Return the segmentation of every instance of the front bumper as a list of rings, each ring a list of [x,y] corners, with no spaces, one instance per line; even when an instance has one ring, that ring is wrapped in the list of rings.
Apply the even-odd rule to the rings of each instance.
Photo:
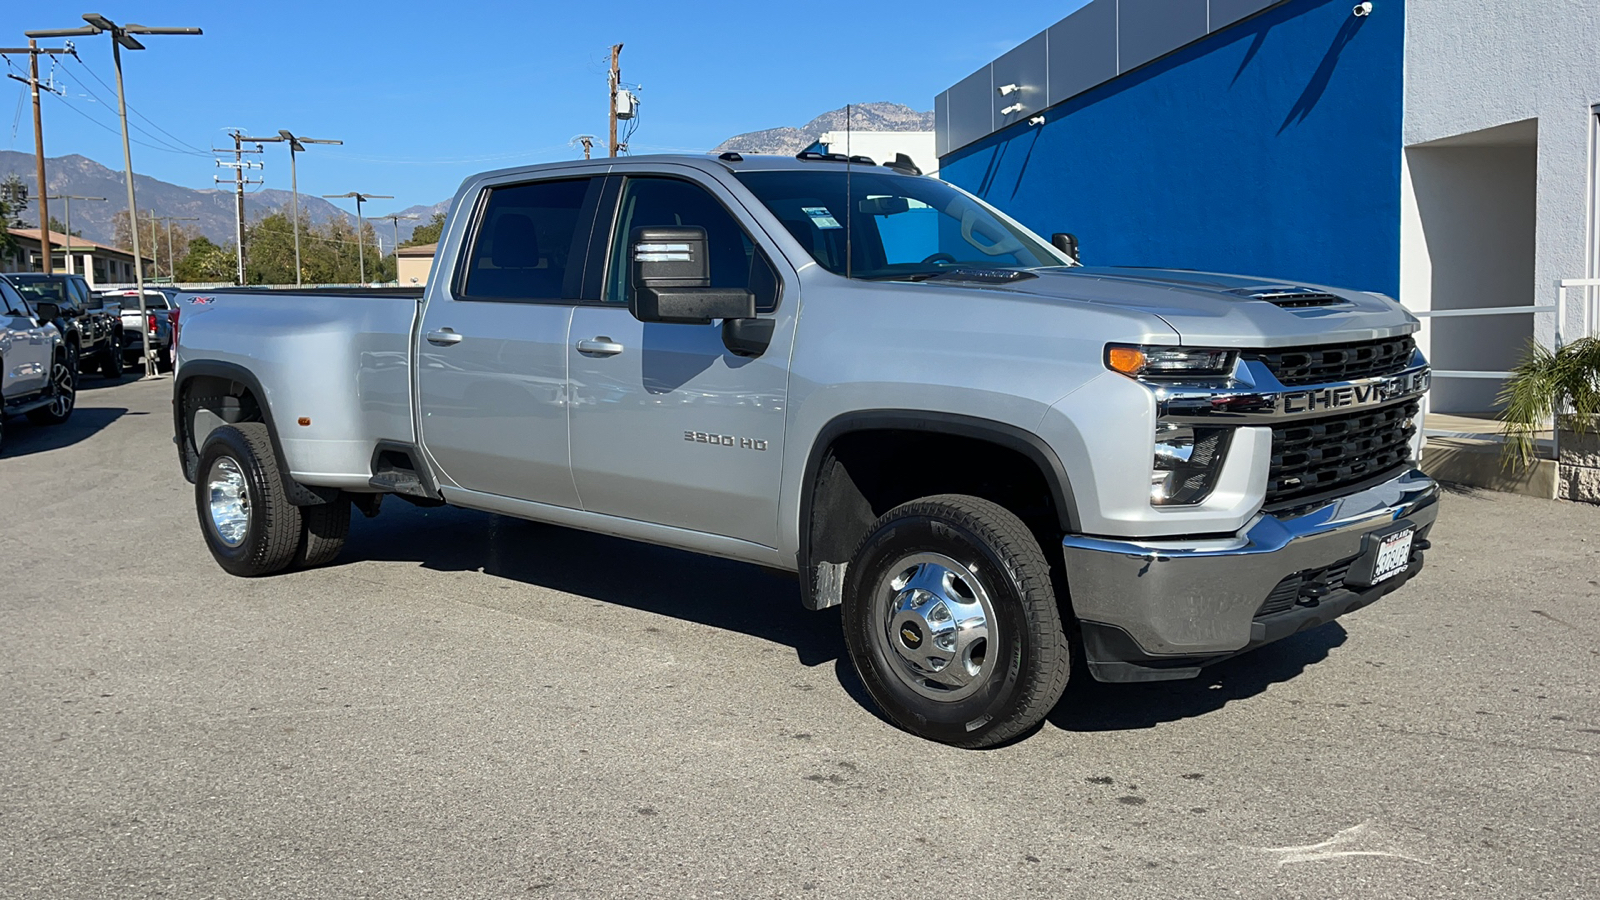
[[[1439,489],[1429,477],[1413,469],[1391,480],[1352,495],[1277,514],[1260,514],[1237,534],[1221,538],[1146,541],[1067,536],[1062,543],[1074,610],[1083,626],[1085,649],[1091,671],[1101,681],[1169,680],[1196,676],[1200,667],[1325,622],[1377,600],[1420,572],[1427,535],[1437,518]],[[1410,564],[1404,573],[1370,588],[1343,585],[1341,565],[1364,554],[1366,535],[1403,520],[1417,527]]]

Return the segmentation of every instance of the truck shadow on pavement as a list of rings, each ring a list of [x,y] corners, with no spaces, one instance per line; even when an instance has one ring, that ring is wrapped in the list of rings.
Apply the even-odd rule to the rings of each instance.
[[[793,648],[801,665],[812,668],[832,662],[840,687],[865,708],[878,712],[846,656],[837,609],[809,612],[801,606],[797,581],[790,575],[751,565],[560,527],[451,507],[423,509],[392,499],[377,520],[356,519],[340,563],[368,560],[413,562],[437,571],[473,571],[667,617],[736,632]],[[1046,721],[1063,731],[1084,732],[1139,729],[1214,712],[1229,703],[1256,696],[1275,684],[1293,679],[1346,640],[1346,631],[1335,622],[1209,667],[1195,680],[1146,684],[1104,684],[1095,682],[1078,659],[1066,693]]]
[[[367,521],[357,515],[340,563],[368,560],[414,561],[431,570],[474,571],[668,617],[745,634],[795,649],[800,664],[812,668],[840,658],[844,650],[837,610],[814,613],[801,607],[798,583],[792,575],[737,562],[560,527],[450,507],[422,509],[390,497],[378,519]]]
[[[1190,680],[1133,684],[1096,683],[1082,664],[1076,664],[1066,693],[1046,720],[1055,727],[1074,732],[1116,731],[1146,728],[1215,711],[1230,703],[1259,695],[1273,685],[1292,680],[1308,668],[1326,659],[1330,651],[1346,642],[1348,632],[1337,622],[1332,622],[1203,669],[1199,677]]]
[[[4,423],[4,441],[0,448],[0,458],[9,458],[57,450],[79,443],[91,437],[125,415],[130,414],[128,409],[121,407],[103,407],[83,408],[74,409],[70,418],[64,424],[49,426],[33,425],[24,417],[9,417]],[[130,413],[137,416],[145,413]]]

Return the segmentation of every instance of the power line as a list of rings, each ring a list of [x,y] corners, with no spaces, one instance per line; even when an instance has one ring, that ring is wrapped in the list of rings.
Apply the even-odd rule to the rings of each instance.
[[[187,155],[208,156],[210,154],[197,152],[186,148],[190,146],[166,132],[158,126],[154,127],[173,138],[171,142],[134,123],[130,123],[131,127],[158,143],[169,152]],[[109,108],[109,101],[102,97],[86,84],[71,75],[70,71],[63,69],[63,74],[81,88],[96,102],[103,108]],[[80,64],[92,75],[95,73],[79,60]],[[149,121],[147,117],[139,114],[130,105],[129,109]],[[154,146],[149,144],[143,144],[147,146]]]
[[[129,103],[128,109],[142,119],[180,145],[187,147],[201,155],[210,155],[205,150],[187,142],[167,131],[135,107]],[[79,57],[74,53],[73,58],[98,82],[108,91],[115,90],[102,79]]]
[[[66,108],[81,116],[93,124],[114,134],[118,134],[117,129],[104,123],[82,111],[68,101],[64,96],[60,100]],[[191,155],[187,151],[173,150],[166,146],[153,144],[130,138],[130,142],[158,151],[183,155]]]

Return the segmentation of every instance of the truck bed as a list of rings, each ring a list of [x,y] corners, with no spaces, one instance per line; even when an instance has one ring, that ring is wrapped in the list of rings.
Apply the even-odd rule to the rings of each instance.
[[[233,288],[182,293],[176,302],[183,314],[177,361],[179,372],[198,371],[218,379],[251,377],[268,400],[272,422],[293,477],[305,484],[356,489],[366,488],[377,441],[414,442],[408,352],[421,289],[254,290]]]

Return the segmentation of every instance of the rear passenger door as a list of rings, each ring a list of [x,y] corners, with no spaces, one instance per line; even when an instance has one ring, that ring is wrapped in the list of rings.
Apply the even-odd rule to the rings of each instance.
[[[600,241],[609,238],[602,302],[581,304],[575,312],[568,347],[572,395],[570,412],[573,478],[585,510],[775,546],[790,345],[797,302],[780,297],[783,279],[772,260],[782,257],[731,214],[739,202],[726,188],[690,169],[680,178],[653,173],[627,176],[622,182],[609,229],[602,216]],[[758,314],[777,319],[773,342],[760,358],[738,357],[725,348],[719,321],[706,325],[641,323],[628,310],[627,237],[639,226],[702,226],[707,234],[713,287],[744,287],[756,292]]]
[[[469,491],[575,508],[579,505],[571,478],[567,418],[567,339],[573,304],[578,302],[601,179],[589,177],[550,178],[488,186],[467,213],[473,217],[456,272],[438,271],[432,276],[445,282],[431,289],[418,338],[416,373],[423,444],[448,483]]]

